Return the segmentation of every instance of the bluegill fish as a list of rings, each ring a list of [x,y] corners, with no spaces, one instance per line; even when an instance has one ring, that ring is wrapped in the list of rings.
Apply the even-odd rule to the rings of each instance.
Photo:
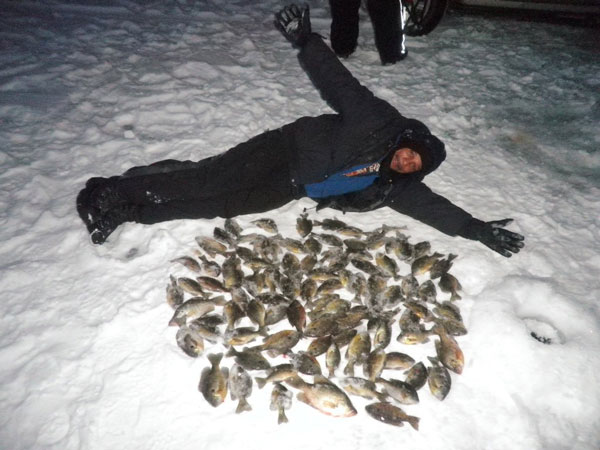
[[[325,335],[316,338],[312,340],[308,347],[306,351],[313,356],[318,356],[322,354],[327,352],[333,341],[332,336],[330,335]]]
[[[381,374],[385,366],[386,354],[383,349],[378,349],[369,353],[364,363],[363,370],[366,377],[371,381],[375,381]]]
[[[386,362],[383,370],[403,370],[408,369],[415,364],[415,360],[408,355],[400,352],[389,352],[386,356]]]
[[[171,260],[170,262],[175,262],[181,264],[188,269],[194,272],[200,273],[202,269],[198,261],[195,259],[189,256],[183,256]]]
[[[301,351],[296,353],[292,352],[286,353],[286,357],[290,360],[294,368],[300,373],[308,375],[321,375],[322,371],[320,365],[318,361],[315,357],[310,354],[306,352]]]
[[[228,352],[226,356],[230,357],[234,357],[236,363],[237,363],[243,367],[247,370],[265,370],[270,368],[271,366],[268,360],[259,352],[246,349],[242,351],[236,351],[232,346]]]
[[[320,221],[315,221],[314,224],[321,227],[326,230],[334,231],[344,227],[348,226],[346,223],[336,218],[327,218]]]
[[[274,220],[269,218],[263,218],[251,221],[251,223],[255,224],[258,227],[268,232],[273,234],[278,233],[278,228]]]
[[[428,384],[431,392],[434,397],[441,401],[445,399],[451,388],[451,377],[447,369],[443,366],[439,364],[437,359],[429,357],[430,361],[432,362],[433,366],[429,368]]]
[[[181,277],[177,279],[177,285],[184,291],[194,295],[200,296],[204,295],[204,291],[201,286],[196,280],[186,277]]]
[[[255,380],[260,390],[268,383],[272,383],[281,382],[298,375],[297,369],[291,364],[280,364],[269,369],[269,374],[265,377],[256,377]]]
[[[213,237],[218,241],[233,247],[236,243],[236,237],[227,231],[219,227],[215,227],[213,231]]]
[[[310,337],[317,337],[329,335],[336,333],[337,328],[336,318],[326,315],[310,322],[306,327],[304,331],[304,335]]]
[[[284,411],[291,408],[292,400],[292,393],[280,383],[275,383],[272,390],[270,404],[270,409],[278,411],[278,424],[287,423],[288,419]]]
[[[419,390],[427,381],[428,371],[425,365],[421,362],[414,364],[407,372],[406,370],[405,382],[413,386],[414,390]]]
[[[430,280],[426,280],[426,281],[422,283],[419,287],[417,291],[417,297],[425,302],[435,303],[437,298],[437,291],[434,283]]]
[[[427,241],[423,241],[413,245],[413,259],[415,260],[421,257],[426,255],[430,252],[431,248],[431,243]]]
[[[440,339],[435,344],[439,361],[446,367],[456,373],[461,375],[464,365],[464,356],[462,351],[453,337],[449,335],[445,328],[439,325],[435,325],[432,331],[438,335]]]
[[[442,292],[450,293],[451,295],[450,301],[460,300],[462,297],[457,292],[463,289],[459,281],[452,275],[448,272],[445,272],[440,278],[438,285]]]
[[[275,354],[281,354],[286,353],[297,344],[302,334],[294,330],[283,330],[269,336],[264,339],[263,344],[252,348],[254,350],[263,351],[267,350]]]
[[[313,222],[307,218],[307,214],[301,214],[296,221],[296,229],[299,235],[304,238],[311,233],[313,226]]]
[[[378,378],[376,383],[382,385],[385,393],[397,401],[402,404],[415,404],[419,402],[419,399],[417,391],[411,384],[397,379],[388,379]]]
[[[177,330],[176,337],[176,341],[179,347],[189,356],[194,358],[202,354],[204,350],[204,342],[202,337],[195,335],[188,327],[184,325]]]
[[[242,285],[244,274],[241,268],[238,258],[234,254],[225,260],[222,265],[223,287],[227,290],[240,287]]]
[[[243,230],[242,228],[235,219],[231,218],[227,218],[224,222],[224,229],[230,234],[236,237],[237,238],[239,238]]]
[[[193,298],[186,301],[179,306],[177,308],[169,321],[169,326],[181,326],[214,310],[216,302],[202,298]]]
[[[326,352],[326,366],[329,372],[329,376],[330,378],[335,376],[335,370],[338,368],[341,361],[341,354],[338,347],[335,342],[331,340],[331,343],[329,347]]]
[[[326,234],[314,234],[317,238],[319,240],[330,246],[339,247],[343,247],[344,245],[342,240],[338,237],[334,235],[324,233]]]
[[[391,258],[384,253],[378,253],[375,258],[377,266],[381,268],[385,275],[397,279],[398,277],[398,266],[396,262]]]
[[[344,390],[350,394],[362,397],[368,399],[375,399],[381,401],[386,401],[388,397],[383,393],[377,391],[376,385],[373,381],[358,377],[347,377],[340,380],[340,384]]]
[[[208,358],[211,364],[210,368],[205,368],[202,372],[198,388],[206,400],[211,406],[216,407],[220,405],[225,400],[228,390],[228,368],[221,368],[219,365],[223,355],[221,354],[210,354]]]
[[[360,364],[364,362],[369,354],[371,349],[371,344],[369,335],[365,330],[355,335],[350,342],[346,354],[347,364],[343,373],[349,376],[354,376],[354,367],[356,363]]]
[[[381,402],[368,405],[365,408],[368,414],[375,419],[384,423],[396,426],[403,426],[403,422],[407,422],[416,430],[418,430],[420,418],[408,415],[400,408],[387,402]]]
[[[182,288],[177,284],[177,280],[171,275],[170,279],[170,283],[166,286],[166,298],[167,302],[172,308],[176,308],[183,303],[184,299],[184,292]]]
[[[215,239],[206,237],[199,236],[195,238],[198,244],[207,254],[213,258],[217,255],[215,254],[225,255],[227,251],[227,246],[219,242]]]
[[[429,271],[436,261],[438,261],[443,255],[437,253],[432,254],[434,255],[425,255],[418,258],[413,261],[411,265],[411,272],[413,276],[418,276],[424,274]]]
[[[245,411],[251,411],[252,409],[247,399],[252,393],[252,379],[249,374],[245,371],[243,367],[237,364],[234,364],[229,373],[229,380],[228,378],[230,396],[233,401],[238,400],[238,405],[235,412],[238,414]]]
[[[301,391],[297,396],[298,400],[303,402],[323,413],[335,417],[350,417],[356,415],[357,412],[347,395],[338,387],[323,376],[315,376],[315,380],[314,384],[307,383],[298,376],[286,379],[286,383]]]
[[[294,300],[287,308],[286,312],[288,320],[293,327],[295,327],[298,332],[302,332],[306,324],[306,312],[304,307],[298,300]]]
[[[214,277],[218,277],[221,273],[221,268],[219,264],[213,261],[209,260],[204,255],[200,255],[199,257],[201,261],[201,272],[209,276]]]
[[[453,264],[453,260],[458,256],[450,253],[446,259],[440,259],[435,262],[429,271],[431,279],[435,279],[441,277],[445,273],[447,273]]]
[[[364,231],[358,228],[358,227],[348,225],[337,229],[336,232],[342,235],[351,237],[356,238],[360,237],[364,235]]]

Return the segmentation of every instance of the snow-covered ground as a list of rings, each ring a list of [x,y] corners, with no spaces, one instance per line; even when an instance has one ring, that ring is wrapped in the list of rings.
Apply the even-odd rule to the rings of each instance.
[[[423,120],[447,145],[448,159],[427,181],[432,188],[483,220],[515,218],[510,228],[526,235],[526,248],[508,260],[473,242],[447,236],[388,209],[339,217],[366,230],[383,224],[405,224],[412,241],[429,240],[436,251],[459,254],[452,271],[465,288],[459,305],[470,333],[458,338],[466,360],[463,375],[452,374],[453,388],[442,403],[422,389],[421,402],[404,410],[421,418],[420,430],[392,427],[371,419],[363,410],[367,400],[351,397],[360,414],[348,419],[330,418],[295,400],[285,425],[276,424],[276,413],[269,410],[269,389],[253,389],[251,413],[235,414],[235,401],[213,409],[197,390],[201,370],[208,365],[207,357],[189,358],[175,345],[175,329],[166,325],[173,312],[164,299],[169,274],[184,274],[184,268],[169,261],[196,248],[194,236],[209,235],[222,220],[176,221],[152,226],[125,224],[102,246],[93,246],[75,210],[75,196],[89,177],[117,175],[130,167],[168,158],[196,160],[222,151],[266,129],[276,128],[301,116],[330,112],[297,63],[296,52],[272,26],[272,14],[283,5],[278,1],[45,1],[3,1],[0,19],[0,293],[0,449],[168,449],[237,448],[252,449],[409,448],[414,450],[515,449],[596,449],[600,447],[600,231],[600,56],[595,29],[450,13],[430,36],[408,39],[409,58],[393,67],[380,67],[369,20],[363,12],[359,48],[344,64],[367,86],[407,115]],[[313,202],[302,199],[272,213],[284,235],[296,238],[295,217]],[[314,29],[327,37],[330,19],[326,1],[310,1]],[[550,346],[532,339],[531,331],[552,339]],[[340,216],[327,209],[311,218]],[[237,219],[247,226],[256,215]]]

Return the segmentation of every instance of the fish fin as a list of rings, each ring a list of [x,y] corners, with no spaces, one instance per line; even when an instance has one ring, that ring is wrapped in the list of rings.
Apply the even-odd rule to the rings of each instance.
[[[227,302],[227,301],[224,295],[218,295],[220,296],[213,297],[209,299],[210,301],[214,302],[215,305],[220,306],[224,306]]]
[[[237,352],[233,346],[229,348],[229,349],[225,355],[227,357],[237,356],[239,354],[238,350]]]
[[[431,362],[434,367],[437,366],[439,366],[439,357],[432,357],[428,356],[429,361]]]
[[[388,402],[389,398],[388,394],[384,393],[382,393],[376,392],[376,398],[381,402]]]
[[[316,374],[318,375],[314,375],[314,383],[317,384],[332,384],[330,380],[326,377],[320,374]]]
[[[306,385],[306,383],[300,376],[296,375],[292,375],[292,376],[286,379],[285,382],[291,386],[299,389],[304,386]]]
[[[229,377],[229,369],[225,367],[223,368],[221,368],[221,373],[223,377],[227,380]]]
[[[298,400],[312,407],[312,405],[309,400],[307,396],[302,392],[299,392],[296,397]]]
[[[251,405],[247,402],[246,398],[242,397],[239,401],[235,413],[238,414],[245,411],[251,411],[252,409]]]
[[[454,292],[453,292],[451,296],[450,301],[452,301],[461,300],[462,298],[458,293]]]
[[[200,381],[198,386],[198,390],[202,391],[202,381],[204,378],[205,380],[208,375],[211,369],[207,367],[205,367],[202,371]]]
[[[261,389],[266,385],[266,378],[256,377],[255,376],[255,380],[260,390]]]

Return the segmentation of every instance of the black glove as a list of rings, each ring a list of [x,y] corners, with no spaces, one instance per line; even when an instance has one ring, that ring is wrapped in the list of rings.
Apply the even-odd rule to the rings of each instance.
[[[507,219],[487,222],[483,222],[473,218],[458,234],[468,239],[477,240],[493,250],[506,257],[511,257],[513,253],[518,253],[524,246],[524,236],[507,230],[502,228],[514,220],[512,219]]]
[[[291,42],[294,47],[302,47],[306,42],[311,32],[311,26],[309,12],[309,7],[306,3],[301,11],[294,3],[285,7],[279,12],[275,14],[275,19],[274,23],[277,29]]]

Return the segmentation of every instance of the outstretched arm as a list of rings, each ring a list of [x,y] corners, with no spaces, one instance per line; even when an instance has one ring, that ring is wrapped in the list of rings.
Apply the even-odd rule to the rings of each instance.
[[[457,235],[465,238],[478,241],[505,257],[510,257],[514,253],[518,253],[524,246],[524,236],[502,228],[510,223],[512,219],[487,222],[474,218],[468,213],[442,196],[435,193],[423,183],[413,183],[396,195],[392,192],[387,206],[433,227],[446,234],[453,236]]]
[[[318,34],[312,33],[310,23],[308,5],[301,10],[294,4],[286,7],[275,15],[275,25],[290,42],[294,47],[301,48],[298,57],[302,66],[321,95],[328,104],[346,120],[359,119],[364,114],[372,114],[398,116],[398,111],[385,101],[375,97],[371,91],[360,84],[325,43]]]

